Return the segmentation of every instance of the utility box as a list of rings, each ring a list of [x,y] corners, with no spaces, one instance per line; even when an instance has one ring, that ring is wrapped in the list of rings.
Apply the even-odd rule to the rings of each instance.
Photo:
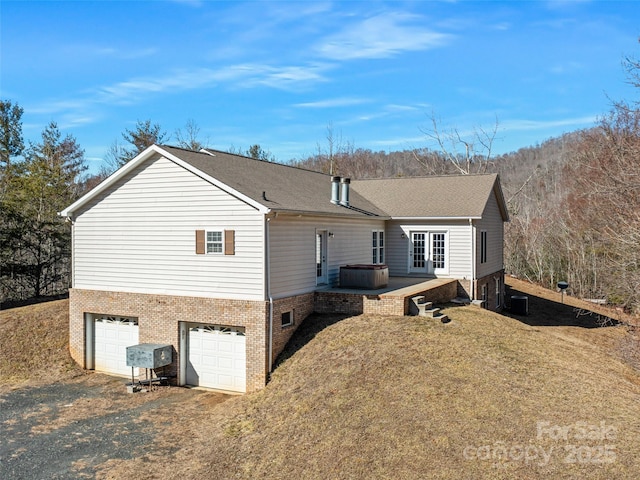
[[[172,346],[170,345],[145,343],[127,347],[126,352],[127,357],[126,364],[127,366],[153,369],[165,366],[172,363]]]
[[[517,295],[519,296],[511,296],[511,313],[518,315],[524,315],[524,316],[528,315],[528,296],[523,296]]]

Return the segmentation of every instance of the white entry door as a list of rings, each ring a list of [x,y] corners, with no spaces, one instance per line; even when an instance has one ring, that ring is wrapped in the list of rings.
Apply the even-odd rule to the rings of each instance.
[[[323,285],[328,283],[327,260],[327,230],[318,230],[316,233],[316,250],[315,254],[316,258],[316,276],[317,278],[316,285]]]
[[[188,331],[188,359],[186,367],[186,384],[244,393],[246,389],[246,340],[244,328],[199,324],[189,324]]]
[[[131,367],[126,366],[126,347],[138,344],[139,333],[138,320],[133,318],[114,316],[96,316],[94,319],[94,369],[101,372],[119,375],[127,376],[131,375]],[[133,373],[137,375],[137,368]]]

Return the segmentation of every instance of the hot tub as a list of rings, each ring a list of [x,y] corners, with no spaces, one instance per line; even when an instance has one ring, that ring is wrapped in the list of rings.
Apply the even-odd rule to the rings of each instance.
[[[347,288],[376,289],[386,287],[388,283],[388,268],[386,265],[364,264],[357,264],[353,265],[340,266],[340,287]]]

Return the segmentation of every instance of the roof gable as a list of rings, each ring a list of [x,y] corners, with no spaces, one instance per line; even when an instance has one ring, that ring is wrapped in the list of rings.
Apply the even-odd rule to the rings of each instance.
[[[497,174],[485,175],[464,175],[360,180],[351,182],[349,207],[331,203],[331,176],[318,172],[208,149],[199,152],[168,146],[152,145],[96,187],[59,214],[67,217],[110,188],[129,173],[154,156],[160,155],[250,205],[263,213],[274,212],[336,216],[433,219],[480,218],[491,195],[495,195],[503,220],[508,222],[508,214]]]
[[[504,221],[508,221],[508,214],[497,173],[486,175],[462,175],[376,179],[352,181],[352,189],[373,202],[393,218],[421,218],[425,219],[460,218],[480,218],[491,195],[495,195]]]
[[[357,193],[350,193],[350,208],[331,203],[331,175],[291,166],[237,155],[209,149],[199,152],[184,150],[173,147],[163,147],[166,151],[175,155],[199,171],[221,181],[229,187],[241,192],[249,198],[272,211],[282,212],[333,215],[360,216],[386,216],[385,212],[380,209],[372,202]]]
[[[196,152],[175,147],[152,145],[113,174],[92,190],[61,212],[61,216],[70,217],[76,211],[96,197],[113,186],[121,179],[144,162],[159,154],[247,203],[263,213],[271,211],[286,213],[311,214],[360,217],[365,216],[372,216],[386,217],[386,214],[371,202],[355,192],[350,195],[350,207],[331,204],[331,176],[322,173],[212,150]]]

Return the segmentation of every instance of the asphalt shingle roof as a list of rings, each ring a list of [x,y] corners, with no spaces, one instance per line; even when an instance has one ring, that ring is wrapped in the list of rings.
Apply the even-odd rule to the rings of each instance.
[[[505,210],[497,174],[487,174],[485,175],[460,175],[379,179],[352,181],[351,190],[358,193],[371,201],[393,218],[402,217],[427,218],[480,218],[494,188],[502,210],[503,219],[507,220],[508,216]]]
[[[350,191],[350,208],[331,204],[331,176],[309,170],[208,149],[211,154],[187,150],[169,146],[160,147],[206,174],[218,180],[255,201],[275,211],[354,216],[373,215],[384,217],[443,218],[480,218],[491,194],[495,192],[498,197],[504,220],[509,217],[505,210],[497,174],[390,178],[352,181]]]
[[[331,175],[294,167],[208,149],[212,155],[163,145],[162,149],[182,160],[198,170],[210,176],[259,203],[275,211],[333,215],[359,216],[372,215],[387,217],[384,211],[371,202],[352,190],[350,192],[350,208],[331,204]]]
[[[238,192],[238,196],[276,212],[332,216],[394,218],[481,218],[484,209],[492,194],[496,195],[503,220],[508,222],[508,214],[497,174],[419,177],[361,180],[351,182],[348,207],[331,203],[332,184],[330,175],[300,168],[251,158],[209,149],[204,153],[170,146],[152,146],[99,185],[61,212],[61,216],[69,216],[97,195],[109,188],[130,170],[154,154],[167,154],[187,164],[194,173],[199,172],[228,187],[230,192]]]

